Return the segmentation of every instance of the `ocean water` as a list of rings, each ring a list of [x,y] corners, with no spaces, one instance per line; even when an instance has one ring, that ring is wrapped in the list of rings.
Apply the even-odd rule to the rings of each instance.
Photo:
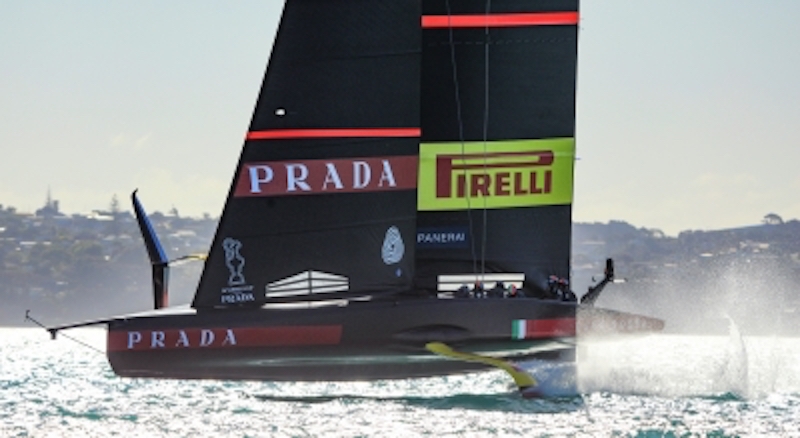
[[[45,330],[21,328],[0,329],[0,436],[64,437],[145,436],[194,437],[201,436],[268,437],[343,436],[349,437],[422,436],[567,436],[616,437],[751,436],[800,437],[800,338],[778,337],[742,337],[734,330],[727,336],[660,335],[588,342],[580,346],[577,377],[572,367],[555,367],[535,362],[525,364],[546,386],[559,387],[558,382],[576,379],[578,393],[542,400],[523,400],[510,386],[510,379],[498,370],[462,376],[396,381],[338,383],[296,383],[201,381],[167,381],[119,378],[113,374],[102,353],[62,337],[52,342]],[[104,347],[105,330],[83,329],[66,333],[101,351]]]

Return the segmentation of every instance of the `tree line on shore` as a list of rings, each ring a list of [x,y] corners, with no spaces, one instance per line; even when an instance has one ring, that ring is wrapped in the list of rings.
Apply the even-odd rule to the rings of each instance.
[[[26,309],[31,309],[49,324],[145,310],[152,307],[150,266],[135,220],[129,212],[122,212],[115,197],[109,210],[90,216],[64,216],[54,208],[39,210],[36,215],[19,214],[13,207],[0,207],[0,296],[4,303],[0,310],[0,325],[20,325]],[[748,263],[780,265],[782,274],[800,280],[800,222],[794,220],[785,222],[767,214],[762,225],[728,230],[702,231],[685,231],[672,238],[658,230],[635,226],[623,221],[573,224],[573,276],[579,277],[601,272],[605,259],[610,256],[616,260],[619,273],[641,284],[663,277],[665,273],[680,272],[680,277],[704,276],[711,270]],[[174,209],[169,214],[153,213],[150,218],[171,259],[208,250],[216,225],[216,219],[206,216],[202,218],[181,217]],[[173,267],[170,280],[172,304],[185,303],[192,298],[203,263],[195,262]]]

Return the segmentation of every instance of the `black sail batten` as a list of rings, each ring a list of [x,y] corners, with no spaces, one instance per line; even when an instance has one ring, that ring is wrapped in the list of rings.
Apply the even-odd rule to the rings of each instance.
[[[324,299],[394,293],[409,289],[413,283],[416,215],[416,179],[420,129],[419,110],[421,38],[419,1],[411,0],[380,2],[369,0],[334,2],[324,0],[288,0],[285,4],[272,54],[226,204],[192,306],[198,308],[259,305],[269,302]],[[323,278],[303,293],[286,296],[280,286],[302,275]]]
[[[572,187],[574,154],[578,0],[458,0],[423,0],[423,16],[420,168],[417,261],[417,282],[420,287],[434,287],[437,273],[523,272],[529,287],[545,288],[549,275],[569,278]]]

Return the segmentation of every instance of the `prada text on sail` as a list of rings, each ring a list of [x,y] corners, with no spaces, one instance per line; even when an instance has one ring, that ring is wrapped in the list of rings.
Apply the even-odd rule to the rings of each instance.
[[[239,197],[256,196],[277,196],[331,193],[344,193],[416,189],[417,156],[390,156],[388,157],[371,157],[325,160],[303,160],[247,163],[243,165],[238,177],[235,196]]]

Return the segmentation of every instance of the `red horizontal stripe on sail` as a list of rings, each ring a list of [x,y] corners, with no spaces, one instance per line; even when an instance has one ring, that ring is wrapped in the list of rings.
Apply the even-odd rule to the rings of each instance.
[[[526,320],[525,338],[547,338],[555,336],[574,336],[576,333],[576,322],[575,318],[561,318],[557,319]]]
[[[422,17],[422,28],[473,28],[496,27],[513,27],[555,25],[577,25],[579,18],[579,12],[547,12],[545,13],[516,13],[494,14],[452,15],[427,15]]]
[[[230,328],[223,327],[152,330],[118,330],[108,331],[107,351],[145,351],[166,349],[170,350],[183,349],[257,347],[297,346],[306,345],[331,345],[340,343],[342,327],[338,325],[320,325],[313,326],[238,327]]]
[[[297,139],[312,138],[339,138],[362,137],[419,137],[421,134],[421,128],[323,128],[319,129],[282,129],[258,131],[252,131],[247,134],[246,139],[251,140]]]

